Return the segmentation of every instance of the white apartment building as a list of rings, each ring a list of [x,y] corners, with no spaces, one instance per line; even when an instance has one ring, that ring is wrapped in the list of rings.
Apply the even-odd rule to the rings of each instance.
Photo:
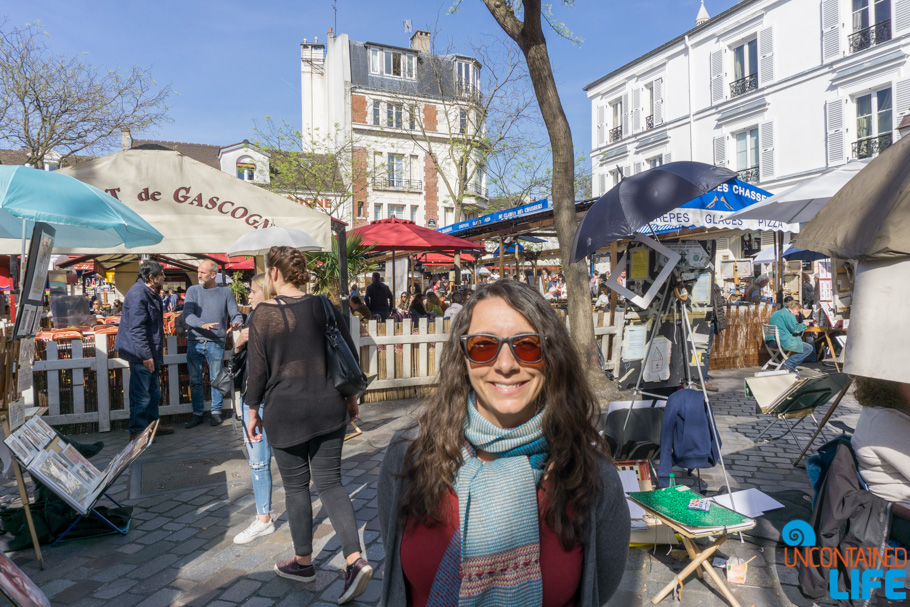
[[[352,141],[353,196],[336,216],[356,227],[373,220],[394,217],[411,220],[420,225],[434,228],[455,222],[455,207],[445,182],[457,184],[455,165],[446,150],[450,135],[483,131],[472,119],[471,98],[479,93],[480,65],[474,58],[458,55],[432,55],[429,32],[415,31],[407,48],[380,43],[351,41],[346,34],[333,35],[331,29],[325,43],[304,41],[301,46],[302,130],[304,137],[332,135],[339,141]],[[466,216],[473,216],[486,199],[486,177],[483,170],[475,170],[465,186],[464,206]]]
[[[774,193],[853,159],[875,156],[899,137],[897,125],[910,108],[910,0],[745,0],[710,19],[703,4],[695,28],[585,86],[592,108],[592,158],[594,195],[608,191],[621,177],[673,160],[698,160],[738,170],[741,179]]]

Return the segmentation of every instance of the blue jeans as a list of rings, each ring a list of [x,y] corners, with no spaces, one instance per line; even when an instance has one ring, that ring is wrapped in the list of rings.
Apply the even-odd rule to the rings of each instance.
[[[141,433],[146,427],[159,418],[159,404],[161,397],[159,377],[159,366],[156,364],[154,373],[148,371],[142,363],[130,363],[130,379],[129,383],[130,415],[128,427],[129,433],[133,435]]]
[[[814,351],[814,347],[808,343],[802,342],[802,352],[787,352],[788,357],[786,361],[783,365],[783,367],[796,372],[796,367],[801,363],[805,361],[808,357],[812,355]]]
[[[203,385],[203,361],[208,363],[210,381],[214,381],[222,369],[224,356],[224,344],[215,342],[188,340],[187,345],[187,359],[190,378],[190,393],[194,415],[202,415],[204,406]],[[223,397],[216,389],[211,388],[212,413],[221,413]]]
[[[258,440],[250,440],[247,429],[247,423],[249,416],[249,406],[241,400],[242,410],[242,424],[244,436],[244,443],[248,452],[249,464],[251,469],[253,490],[258,515],[265,515],[271,512],[272,478],[271,473],[271,450],[266,438],[265,432],[262,428],[262,438]],[[260,418],[264,417],[264,407],[259,407]]]

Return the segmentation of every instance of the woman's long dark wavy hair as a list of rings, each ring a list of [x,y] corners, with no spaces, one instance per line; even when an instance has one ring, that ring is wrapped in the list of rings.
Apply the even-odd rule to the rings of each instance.
[[[439,365],[437,391],[420,407],[416,422],[421,431],[408,449],[402,474],[408,481],[399,516],[403,529],[409,519],[431,527],[442,522],[444,501],[453,487],[456,470],[462,463],[461,449],[465,439],[464,425],[468,397],[472,389],[467,374],[467,363],[460,346],[460,338],[468,332],[476,305],[483,300],[501,298],[526,319],[544,338],[545,381],[536,405],[544,409],[543,432],[549,444],[546,488],[549,500],[545,519],[558,535],[566,550],[583,540],[587,519],[601,489],[598,455],[607,455],[607,447],[595,428],[599,406],[587,380],[581,360],[570,340],[565,324],[546,300],[529,285],[510,280],[503,280],[479,287],[453,321],[448,341],[444,344]]]

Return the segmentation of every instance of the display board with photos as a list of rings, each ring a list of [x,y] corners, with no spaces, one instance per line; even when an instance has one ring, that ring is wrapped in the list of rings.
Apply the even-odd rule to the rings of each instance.
[[[660,243],[670,254],[637,242],[630,244],[623,258],[628,260],[627,289],[635,295],[660,288],[659,295],[654,296],[645,308],[627,304],[625,308],[620,368],[616,379],[623,389],[634,388],[641,374],[640,388],[649,389],[678,386],[686,381],[687,376],[698,381],[698,366],[703,364],[703,353],[706,348],[712,327],[715,240]],[[680,302],[685,303],[698,354],[693,356],[687,343],[681,312]],[[652,338],[652,332],[665,291],[671,301],[665,305],[657,334]],[[668,271],[667,267],[671,262],[674,266]]]
[[[85,515],[90,511],[99,498],[113,483],[120,474],[151,444],[158,422],[152,424],[126,446],[108,465],[103,471],[94,466],[71,445],[67,443],[40,417],[32,417],[4,440],[13,455],[33,476],[51,489],[79,513]]]
[[[38,585],[32,580],[12,561],[0,551],[0,592],[14,607],[51,607],[50,601]]]
[[[41,326],[41,322],[44,317],[44,289],[47,278],[48,269],[52,258],[55,230],[48,224],[36,222],[32,233],[25,271],[22,278],[13,335],[13,339],[21,339],[35,336]]]

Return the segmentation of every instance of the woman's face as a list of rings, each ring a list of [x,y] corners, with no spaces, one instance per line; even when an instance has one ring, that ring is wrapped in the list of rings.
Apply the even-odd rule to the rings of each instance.
[[[501,428],[514,428],[530,420],[536,414],[535,403],[543,387],[545,365],[544,361],[531,365],[518,363],[507,344],[503,343],[496,359],[492,363],[478,364],[466,360],[469,380],[475,392],[478,410],[487,420]],[[487,334],[503,337],[536,332],[533,326],[504,300],[500,298],[490,298],[477,303],[473,312],[468,334]]]
[[[255,309],[259,303],[261,303],[265,300],[264,295],[261,288],[258,283],[252,281],[250,288],[250,292],[249,299],[252,309]]]

